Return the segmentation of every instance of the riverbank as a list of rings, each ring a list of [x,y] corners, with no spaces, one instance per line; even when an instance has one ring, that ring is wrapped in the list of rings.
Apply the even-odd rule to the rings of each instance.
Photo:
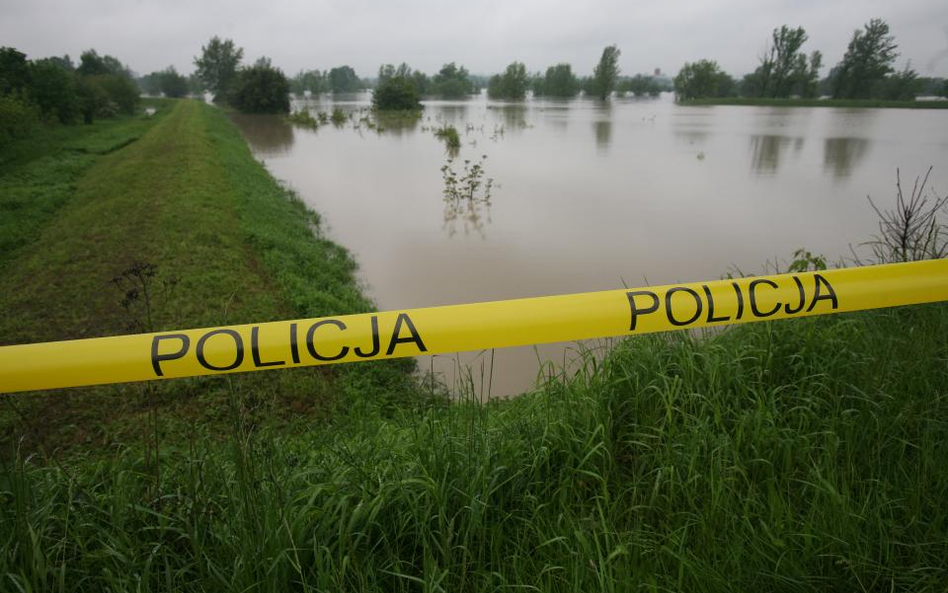
[[[719,98],[696,99],[679,101],[678,105],[689,106],[711,106],[715,105],[728,106],[761,106],[784,107],[823,107],[846,108],[883,108],[906,109],[948,109],[948,100],[926,100],[904,101],[872,100],[821,99],[781,98],[754,98],[723,97]]]
[[[621,342],[603,361],[593,356],[516,400],[423,407],[416,387],[401,367],[364,364],[4,397],[0,478],[0,570],[4,589],[43,591],[488,591],[529,588],[542,591],[724,591],[765,589],[941,591],[948,582],[948,515],[942,507],[948,493],[948,364],[948,306],[930,305],[735,327],[705,335],[646,336]],[[311,232],[320,221],[268,175],[221,110],[193,102],[177,102],[139,140],[100,156],[74,183],[62,205],[41,226],[34,242],[16,249],[0,275],[0,336],[9,342],[123,332],[130,323],[184,327],[358,311],[370,307],[354,281],[354,264],[344,249]],[[151,263],[154,299],[151,314],[110,280],[137,261]]]
[[[16,230],[17,242],[5,246],[0,259],[0,339],[4,344],[82,338],[139,331],[229,324],[368,311],[372,307],[357,285],[354,262],[345,249],[319,236],[319,218],[267,173],[221,110],[193,100],[170,102],[149,119],[141,117],[117,121],[100,131],[75,127],[64,141],[49,143],[44,154],[5,171],[1,183],[16,189],[3,196],[35,196],[17,208],[7,208],[3,226]],[[257,422],[278,418],[288,421],[330,417],[332,408],[368,396],[388,403],[412,391],[406,364],[386,363],[359,370],[302,370],[268,378],[204,379],[151,386],[112,386],[9,398],[0,418],[6,438],[24,437],[33,447],[105,446],[130,439],[143,415],[155,415],[160,434],[176,435],[195,420],[225,430],[225,403],[234,390],[254,392],[246,413]]]

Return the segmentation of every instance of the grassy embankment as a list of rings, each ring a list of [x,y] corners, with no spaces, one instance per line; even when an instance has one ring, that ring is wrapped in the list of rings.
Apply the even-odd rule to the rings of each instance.
[[[194,102],[178,102],[164,106],[152,119],[134,118],[105,123],[101,131],[80,126],[68,129],[67,142],[50,142],[45,155],[11,166],[0,179],[4,226],[14,230],[0,255],[0,343],[5,344],[127,333],[130,324],[145,329],[164,329],[238,323],[369,310],[354,278],[355,263],[344,249],[312,234],[319,219],[270,177],[220,110]],[[410,385],[403,365],[382,363],[354,373],[347,369],[301,370],[262,377],[201,379],[148,386],[116,386],[8,398],[0,408],[0,428],[7,439],[24,433],[33,446],[58,447],[86,443],[101,445],[123,441],[138,430],[138,417],[158,409],[159,433],[173,434],[194,421],[229,426],[226,405],[232,390],[253,394],[241,399],[257,422],[275,415],[285,419],[325,417],[333,406],[366,392],[386,400],[386,392],[403,397]],[[149,312],[142,297],[131,303],[129,312],[119,305],[125,293],[111,281],[138,261],[157,265],[157,275],[151,278]],[[125,289],[136,280],[125,278]]]
[[[749,106],[802,107],[870,108],[934,109],[948,109],[948,100],[927,100],[905,101],[877,100],[816,99],[785,98],[753,98],[723,97],[719,98],[696,99],[679,101],[679,105],[692,106],[709,106],[716,105]]]
[[[592,359],[577,376],[560,378],[517,400],[485,404],[467,403],[385,416],[367,404],[356,413],[335,415],[330,424],[292,434],[247,423],[236,410],[231,439],[212,439],[202,427],[163,445],[160,476],[150,468],[133,436],[109,451],[76,452],[60,465],[3,456],[0,477],[0,589],[41,591],[490,591],[503,590],[596,591],[733,591],[737,590],[944,591],[948,582],[948,515],[943,504],[948,494],[948,308],[938,305],[738,327],[699,339],[682,334],[626,340],[601,364]],[[218,112],[190,104],[176,110],[140,141],[115,154],[108,169],[119,175],[170,157],[151,142],[186,142],[189,167],[199,169],[234,158],[237,168],[223,168],[227,184],[207,186],[188,197],[219,217],[220,199],[240,213],[241,185],[253,181],[259,169]],[[221,321],[220,296],[205,287],[206,318]],[[266,253],[268,243],[243,232],[246,254]],[[304,386],[299,372],[254,373]],[[161,219],[171,246],[189,233],[174,230],[174,220]],[[285,197],[271,193],[257,207],[285,208]],[[275,269],[284,259],[274,256],[244,270]],[[134,148],[156,151],[148,159],[118,158]],[[194,390],[215,384],[204,380],[172,383]],[[266,385],[247,384],[235,397]],[[234,246],[210,244],[207,254]],[[239,303],[243,312],[263,300]],[[180,124],[198,138],[182,138]]]

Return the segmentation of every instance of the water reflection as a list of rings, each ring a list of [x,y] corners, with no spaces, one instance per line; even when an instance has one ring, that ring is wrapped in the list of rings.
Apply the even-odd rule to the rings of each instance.
[[[794,153],[799,153],[804,145],[804,138],[800,137],[794,138],[777,135],[753,135],[750,139],[750,144],[752,156],[751,169],[758,174],[770,174],[775,173],[779,166],[782,152],[789,146],[793,146]]]
[[[281,155],[288,152],[294,143],[294,134],[293,127],[280,116],[233,113],[231,116],[243,133],[254,151],[265,157]]]
[[[522,129],[528,127],[526,118],[527,110],[526,106],[519,104],[508,104],[506,105],[488,106],[488,109],[500,114],[503,120],[503,125],[508,132]]]
[[[594,128],[597,148],[602,152],[607,150],[611,141],[612,131],[612,120],[594,121]]]
[[[869,142],[862,138],[826,138],[824,142],[824,171],[831,171],[837,179],[848,178],[852,173],[854,168],[864,159],[868,152]]]
[[[362,115],[366,121],[370,121],[375,131],[381,134],[390,134],[396,136],[401,136],[410,134],[415,132],[419,125],[422,119],[420,114],[393,112],[368,112]]]
[[[485,178],[484,164],[488,155],[482,155],[479,161],[472,164],[470,160],[464,160],[460,171],[455,170],[453,158],[449,158],[441,169],[444,183],[443,193],[445,206],[444,211],[444,228],[450,238],[456,235],[460,226],[465,236],[475,231],[484,239],[484,226],[491,222],[490,212],[492,187],[494,183],[492,178]]]

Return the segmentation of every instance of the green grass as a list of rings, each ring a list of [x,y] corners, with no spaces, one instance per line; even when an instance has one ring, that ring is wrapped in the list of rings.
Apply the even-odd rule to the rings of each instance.
[[[318,236],[318,217],[275,181],[254,158],[240,135],[221,110],[194,101],[178,101],[137,142],[125,143],[123,129],[107,129],[83,138],[88,151],[56,150],[2,176],[1,183],[28,168],[38,190],[58,196],[57,208],[38,216],[25,216],[29,209],[12,210],[11,227],[27,229],[33,240],[10,252],[0,280],[0,344],[80,338],[124,333],[143,316],[139,306],[131,317],[119,304],[123,295],[111,280],[137,261],[157,265],[152,304],[154,329],[207,326],[368,311],[372,307],[357,287],[354,261],[344,249]],[[219,423],[232,387],[224,378],[207,378],[148,387],[125,385],[7,398],[0,410],[0,426],[6,440],[22,434],[36,447],[54,448],[123,442],[139,431],[139,418],[158,409],[160,432],[170,439],[191,422]],[[382,406],[413,399],[409,362],[377,363],[356,374],[347,369],[301,369],[290,373],[236,379],[240,389],[253,389],[258,421],[294,421],[302,424],[329,416],[334,406],[348,406],[354,395],[377,398]],[[73,158],[93,159],[94,163],[75,172],[68,183],[58,184],[58,169]],[[172,291],[161,287],[171,278],[178,280]]]
[[[7,147],[0,155],[0,222],[0,273],[18,249],[35,241],[40,231],[51,218],[73,195],[76,183],[97,160],[97,155],[102,155],[132,143],[165,116],[170,109],[166,102],[154,101],[150,106],[157,108],[155,114],[99,120],[92,125],[60,126],[45,128],[38,134]]]
[[[589,357],[583,373],[551,381],[530,396],[484,405],[469,403],[386,419],[370,412],[338,417],[332,426],[295,436],[248,429],[236,411],[231,443],[208,442],[200,432],[167,448],[161,480],[146,472],[140,452],[122,447],[106,458],[73,459],[66,469],[19,457],[3,468],[0,572],[10,590],[269,591],[944,591],[948,581],[948,515],[944,503],[948,494],[947,308],[937,305],[737,327],[700,340],[683,334],[626,340],[602,364]]]
[[[557,376],[516,400],[434,407],[422,399],[405,363],[347,365],[2,397],[0,412],[0,591],[760,591],[946,591],[948,574],[948,305],[930,305],[733,327],[719,332],[640,337],[622,342],[603,360],[587,355],[575,374]],[[0,337],[4,343],[123,332],[130,321],[110,280],[136,260],[157,263],[154,326],[180,327],[365,311],[372,306],[358,290],[352,257],[319,233],[319,218],[265,172],[221,109],[180,100],[135,141],[125,144],[117,127],[85,145],[93,162],[74,176],[61,205],[36,225],[36,241],[17,248],[0,274]],[[3,173],[0,182],[28,166],[54,180],[61,156],[31,158]],[[159,288],[172,275],[179,280],[173,292]]]
[[[849,108],[893,108],[916,109],[948,109],[948,100],[926,100],[906,101],[872,100],[821,99],[779,98],[752,98],[724,97],[718,98],[695,99],[679,101],[678,104],[688,106],[730,105],[737,106],[771,106],[794,107],[826,107]]]

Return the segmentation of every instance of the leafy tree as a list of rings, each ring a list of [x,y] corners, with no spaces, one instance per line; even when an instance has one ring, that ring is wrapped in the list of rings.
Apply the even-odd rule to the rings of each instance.
[[[362,89],[362,82],[351,67],[345,65],[338,67],[332,68],[328,75],[330,90],[334,93],[356,92]]]
[[[376,110],[416,110],[421,109],[420,94],[411,76],[403,72],[397,75],[385,77],[373,92],[373,105]]]
[[[702,60],[692,63],[686,63],[675,78],[674,83],[676,93],[679,99],[686,100],[704,98],[723,97],[732,95],[735,89],[735,82],[729,75],[722,71],[716,61],[706,60]]]
[[[174,66],[170,66],[159,73],[159,87],[161,92],[167,97],[178,98],[186,96],[189,90],[188,79],[177,72]]]
[[[550,66],[541,78],[538,74],[534,84],[534,91],[535,95],[544,95],[554,97],[564,97],[562,98],[574,97],[579,91],[580,86],[577,78],[571,69],[571,65],[567,63],[562,63],[554,66]]]
[[[886,77],[882,83],[878,93],[878,98],[889,100],[911,101],[915,99],[922,89],[923,83],[919,78],[916,72],[907,64],[903,70]]]
[[[488,84],[488,96],[492,98],[502,99],[521,100],[525,97],[528,84],[528,77],[525,65],[520,62],[512,62],[506,69],[504,73],[495,75],[490,78]]]
[[[616,45],[611,45],[604,48],[599,62],[594,70],[592,80],[592,89],[595,95],[602,100],[606,100],[614,89],[619,72],[618,61],[621,52]]]
[[[873,19],[864,25],[864,29],[855,31],[842,60],[836,68],[833,84],[833,98],[858,99],[872,98],[877,92],[885,77],[893,71],[892,65],[898,55],[894,36],[889,34],[889,26],[883,19]]]
[[[754,73],[745,77],[742,91],[749,96],[776,97],[789,97],[795,84],[794,74],[799,68],[801,56],[805,70],[807,58],[799,50],[809,37],[801,26],[793,29],[784,24],[779,29],[775,28],[772,33],[772,40],[768,48],[760,58],[760,64]]]
[[[83,76],[108,75],[124,77],[133,80],[134,76],[130,69],[115,57],[107,55],[101,57],[94,49],[90,49],[83,52],[80,57],[80,64],[76,69],[76,73]]]
[[[436,95],[446,98],[462,98],[474,93],[474,85],[469,76],[469,72],[463,66],[459,67],[453,62],[443,65],[440,71],[432,77],[430,86],[428,90],[429,94]]]
[[[30,86],[30,68],[25,54],[11,47],[0,47],[0,95],[20,91],[24,91]]]
[[[290,80],[290,84],[291,92],[297,95],[303,95],[307,90],[313,94],[316,95],[326,90],[326,77],[318,70],[307,70],[309,71],[300,70],[300,72]]]
[[[659,95],[662,89],[661,85],[652,77],[639,74],[630,78],[620,81],[616,87],[619,91],[631,93],[637,96],[643,96],[648,95],[653,97]]]
[[[49,59],[43,59],[31,63],[30,68],[31,85],[30,90],[30,95],[44,115],[55,117],[59,122],[67,124],[76,121],[80,115],[81,107],[76,85],[76,75],[62,67],[60,62]]]
[[[196,72],[208,90],[214,94],[214,101],[221,101],[227,100],[227,96],[237,76],[238,68],[243,57],[243,49],[236,47],[231,39],[221,40],[218,36],[214,36],[206,46],[202,46],[202,56],[193,58]]]
[[[140,101],[140,90],[132,80],[122,75],[107,74],[105,75],[95,75],[83,77],[92,85],[103,91],[108,104],[97,103],[97,117],[110,117],[119,112],[129,115],[134,114]]]
[[[820,95],[819,82],[819,71],[822,66],[822,52],[813,50],[808,61],[803,52],[797,55],[795,67],[791,76],[793,83],[793,93],[797,94],[805,98],[812,98]]]
[[[281,70],[272,66],[269,59],[261,58],[253,66],[240,69],[230,92],[230,101],[232,105],[243,112],[256,113],[288,113],[290,109],[289,95],[290,91],[289,81]]]
[[[147,95],[156,95],[161,93],[161,84],[160,80],[161,74],[160,72],[153,72],[140,77],[137,81],[140,89]]]

